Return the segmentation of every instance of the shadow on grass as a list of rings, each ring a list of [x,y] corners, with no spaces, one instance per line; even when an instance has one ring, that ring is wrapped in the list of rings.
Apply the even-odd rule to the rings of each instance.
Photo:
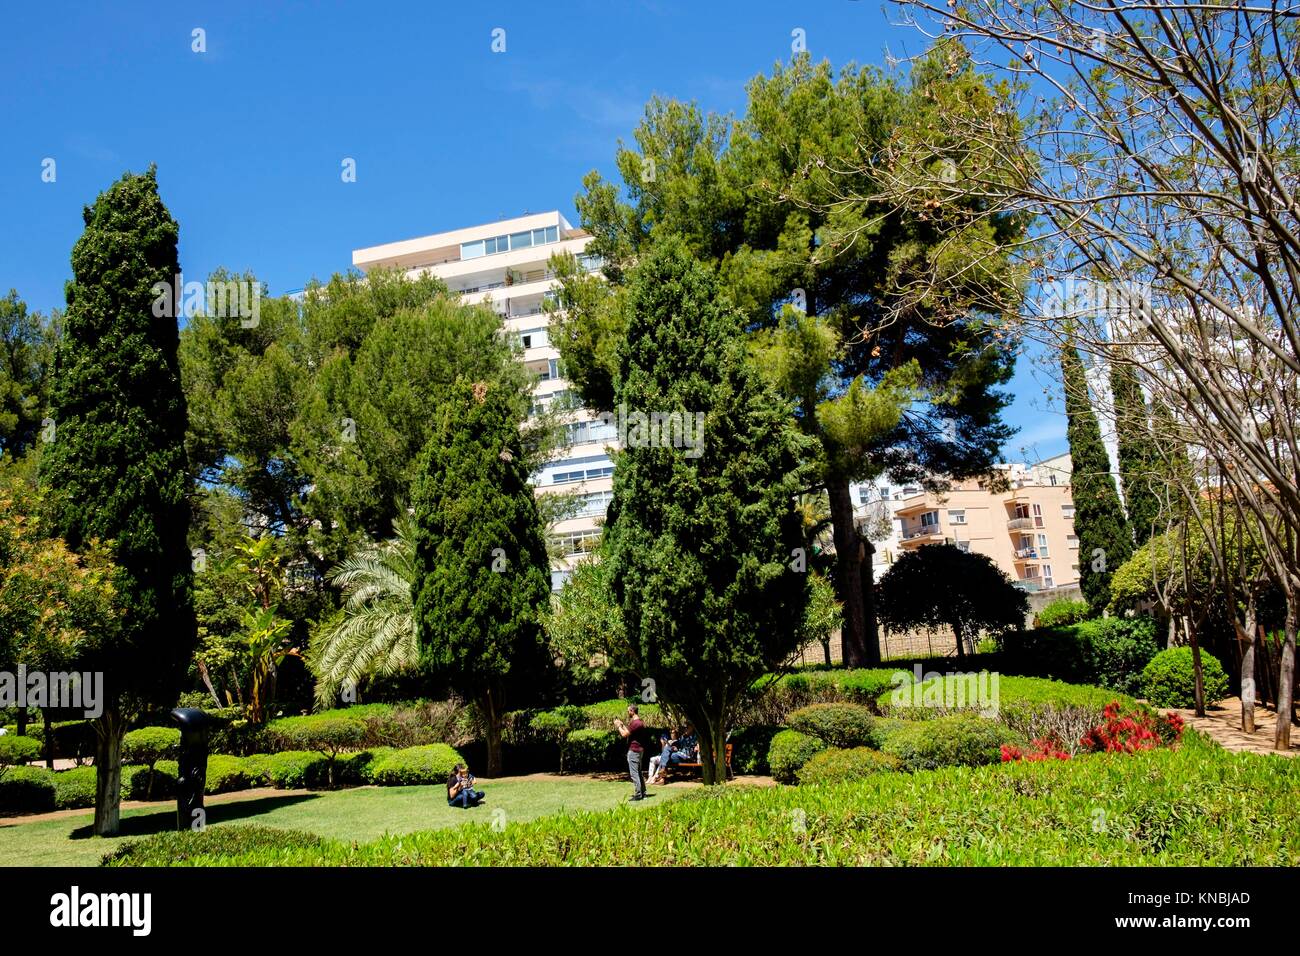
[[[315,799],[320,795],[314,792],[294,792],[279,796],[272,796],[205,806],[208,825],[231,822],[261,815],[279,808]],[[175,809],[121,817],[119,836],[147,836],[162,832],[169,832],[177,830]],[[70,839],[85,839],[93,837],[93,824],[75,828],[69,835]]]

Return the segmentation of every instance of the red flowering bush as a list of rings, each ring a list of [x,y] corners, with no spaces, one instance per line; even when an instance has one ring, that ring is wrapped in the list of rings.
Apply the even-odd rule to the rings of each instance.
[[[1145,709],[1123,714],[1119,702],[1111,702],[1104,710],[1105,723],[1086,731],[1080,741],[1081,748],[1089,752],[1110,752],[1131,753],[1152,749],[1159,746],[1173,746],[1180,740],[1185,722],[1177,715],[1164,716]]]
[[[1026,750],[1012,744],[1004,744],[1001,749],[1001,758],[1003,762],[1022,760],[1034,762],[1052,759],[1066,760],[1070,758],[1070,754],[1062,749],[1057,741],[1049,738],[1036,738]]]
[[[1080,739],[1080,746],[1084,752],[1104,752],[1133,753],[1163,746],[1173,747],[1179,742],[1186,723],[1178,714],[1161,715],[1144,708],[1125,714],[1118,702],[1112,701],[1103,710],[1104,722],[1088,730]],[[1024,760],[1033,762],[1054,759],[1070,759],[1070,754],[1063,749],[1058,741],[1050,737],[1036,738],[1027,749],[1005,743],[1001,749],[1002,762]]]

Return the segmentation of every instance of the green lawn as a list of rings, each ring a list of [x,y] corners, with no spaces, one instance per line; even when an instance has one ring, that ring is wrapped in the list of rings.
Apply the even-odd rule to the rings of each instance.
[[[471,822],[492,822],[494,809],[504,810],[506,824],[575,812],[607,810],[625,801],[631,790],[630,782],[582,779],[548,779],[506,778],[498,781],[480,780],[489,798],[483,806],[469,811],[448,807],[442,786],[369,787],[327,792],[281,791],[269,796],[224,804],[207,801],[209,825],[237,822],[304,830],[335,840],[369,842],[385,835],[448,828]],[[88,833],[94,816],[90,811],[52,821],[0,824],[0,866],[93,866],[120,841],[172,829],[175,821],[175,806],[124,811],[120,837],[98,839]],[[651,789],[651,799],[630,806],[638,810],[667,802],[677,792]]]

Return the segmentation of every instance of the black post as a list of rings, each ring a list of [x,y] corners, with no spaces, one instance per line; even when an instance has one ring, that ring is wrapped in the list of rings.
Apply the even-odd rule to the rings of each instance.
[[[204,813],[204,794],[208,748],[208,729],[212,720],[205,712],[195,708],[178,708],[171,711],[171,719],[179,725],[181,733],[177,796],[177,830],[202,829],[206,824]],[[196,826],[196,820],[201,822]]]

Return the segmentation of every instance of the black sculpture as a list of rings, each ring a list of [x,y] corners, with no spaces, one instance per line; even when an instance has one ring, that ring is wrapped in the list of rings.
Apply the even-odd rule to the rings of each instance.
[[[207,824],[204,809],[204,795],[208,749],[208,733],[211,726],[221,722],[197,708],[176,708],[170,712],[172,720],[179,725],[181,734],[178,775],[177,800],[177,830],[182,831],[193,829],[200,830]]]

